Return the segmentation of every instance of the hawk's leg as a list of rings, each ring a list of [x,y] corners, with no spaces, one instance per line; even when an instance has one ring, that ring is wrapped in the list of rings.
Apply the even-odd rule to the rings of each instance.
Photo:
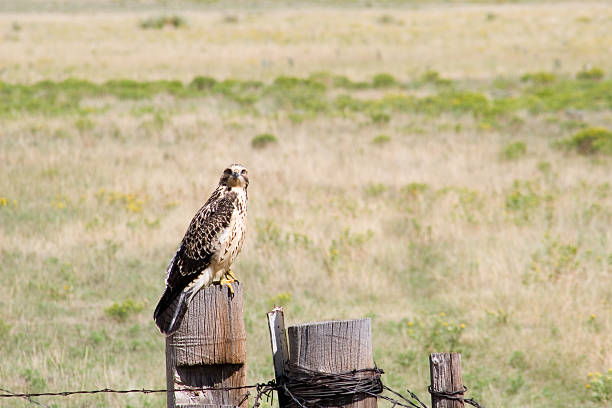
[[[234,291],[232,285],[230,284],[238,281],[234,280],[236,279],[230,278],[228,280],[227,275],[223,275],[225,276],[219,280],[221,286],[227,286],[229,290],[232,295],[234,294]]]
[[[231,269],[228,269],[226,273],[225,274],[226,278],[230,278],[237,282],[238,282],[238,280],[236,276]]]

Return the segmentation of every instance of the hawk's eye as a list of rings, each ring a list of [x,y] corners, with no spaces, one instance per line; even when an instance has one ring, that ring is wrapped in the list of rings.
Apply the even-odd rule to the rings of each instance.
[[[231,175],[232,171],[230,168],[226,168],[224,171],[224,173],[229,175],[230,173]]]
[[[241,172],[241,175],[246,175],[247,174],[247,170],[245,169],[244,168]]]

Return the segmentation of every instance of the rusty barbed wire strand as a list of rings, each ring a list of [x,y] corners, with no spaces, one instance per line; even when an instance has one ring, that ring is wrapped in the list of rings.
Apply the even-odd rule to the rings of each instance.
[[[464,385],[462,390],[452,392],[440,391],[434,391],[430,385],[428,388],[428,392],[433,396],[445,399],[462,401],[471,405],[477,408],[485,408],[482,406],[472,398],[466,399],[463,397],[464,393],[468,391],[468,387]]]
[[[135,389],[121,390],[106,388],[102,389],[96,390],[63,391],[59,392],[26,393],[18,393],[0,394],[0,398],[5,398],[16,397],[25,398],[45,396],[67,396],[81,394],[115,393],[117,394],[140,393],[146,394],[155,393],[162,393],[170,391],[166,389]],[[228,391],[232,390],[257,388],[258,384],[253,385],[228,387],[193,387],[176,389],[173,391]],[[1,390],[6,392],[8,390]]]
[[[40,402],[32,399],[31,397],[27,397],[25,396],[21,398],[23,398],[27,400],[29,402],[35,405],[41,406],[45,408],[52,408]],[[16,394],[11,391],[7,389],[0,388],[0,391],[4,392],[17,396]]]
[[[227,391],[245,389],[256,389],[256,394],[254,400],[253,408],[259,408],[263,397],[269,402],[273,397],[273,391],[281,392],[288,397],[293,405],[302,408],[318,408],[330,403],[339,403],[373,397],[389,402],[393,408],[399,407],[406,408],[429,408],[411,391],[406,388],[409,398],[383,384],[380,378],[384,371],[376,367],[367,369],[355,370],[342,373],[324,373],[289,364],[286,368],[286,374],[278,384],[273,380],[263,383],[242,386],[224,387],[193,387],[176,389],[173,391]],[[136,393],[148,394],[155,393],[167,393],[168,389],[132,389],[122,390],[106,388],[97,390],[87,390],[33,393],[14,393],[8,390],[0,388],[4,394],[0,394],[0,398],[24,398],[34,404],[47,408],[48,406],[30,398],[32,397],[59,396],[66,397],[71,395],[109,393],[121,394]],[[433,391],[429,385],[428,390],[431,395],[446,399],[460,400],[477,408],[485,408],[474,400],[463,398],[463,394],[467,391],[467,387],[460,391],[450,392],[443,392]],[[238,406],[242,405],[251,395],[248,390],[241,398]],[[382,395],[386,391],[394,396]]]

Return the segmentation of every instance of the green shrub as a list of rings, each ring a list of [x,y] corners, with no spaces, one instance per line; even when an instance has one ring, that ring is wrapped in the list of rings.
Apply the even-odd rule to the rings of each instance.
[[[538,72],[525,74],[521,77],[521,82],[530,82],[536,84],[542,85],[554,83],[557,79],[556,75],[552,73],[546,72]]]
[[[593,373],[589,373],[588,378],[588,382],[585,387],[589,390],[591,398],[596,401],[602,402],[606,407],[608,403],[612,403],[612,368],[609,368],[606,374],[602,374],[598,372]]]
[[[377,145],[382,145],[390,142],[391,141],[391,137],[387,135],[383,134],[379,134],[381,135],[378,135],[372,139],[371,143]]]
[[[287,292],[283,292],[271,297],[268,300],[268,310],[270,310],[276,306],[286,307],[291,301],[292,297],[291,293]]]
[[[512,187],[511,191],[506,195],[505,202],[506,209],[514,213],[517,222],[522,222],[529,221],[532,217],[534,211],[540,206],[542,199],[538,193],[535,184],[529,181],[525,181],[515,180]]]
[[[612,154],[612,132],[604,128],[594,127],[590,127],[579,131],[568,138],[559,142],[558,145],[562,147],[576,149],[580,154],[587,155],[598,153]]]
[[[30,392],[44,392],[46,387],[46,381],[38,370],[34,369],[28,369],[21,371],[21,376],[27,384],[27,390]]]
[[[511,143],[504,147],[500,154],[503,159],[508,160],[513,160],[523,156],[527,153],[527,145],[523,142],[520,141]]]
[[[513,377],[509,377],[509,385],[506,391],[509,395],[513,395],[518,393],[520,389],[524,386],[525,382],[525,381],[520,373]]]
[[[420,183],[414,182],[406,185],[401,188],[401,193],[407,195],[415,197],[424,193],[430,187],[426,184],[424,183]]]
[[[143,310],[144,306],[142,303],[135,303],[132,299],[128,299],[120,303],[114,302],[112,306],[107,307],[104,311],[107,316],[111,317],[120,321],[124,321],[131,315],[139,312]]]
[[[373,122],[377,124],[382,124],[387,123],[390,121],[391,117],[390,115],[384,112],[374,111],[376,112],[371,112],[369,116],[372,121]]]
[[[530,367],[529,366],[525,353],[521,351],[514,351],[511,356],[510,360],[509,361],[510,366],[516,369],[521,370],[525,370]]]
[[[345,76],[339,75],[333,77],[333,86],[338,88],[353,89],[364,89],[369,87],[369,84],[366,82],[356,82],[352,81]]]
[[[387,191],[388,187],[385,185],[381,183],[370,183],[364,187],[364,192],[366,196],[373,197],[377,197],[381,195]]]
[[[381,73],[376,75],[375,75],[372,80],[372,86],[375,88],[382,88],[394,86],[396,82],[395,78],[391,75],[386,73]]]
[[[257,134],[251,141],[251,144],[253,148],[261,149],[269,145],[277,143],[278,141],[277,137],[272,134],[268,133]]]
[[[140,27],[144,29],[161,29],[167,26],[169,27],[178,28],[186,25],[185,19],[179,16],[173,15],[175,16],[166,16],[152,17],[144,20],[140,22]]]
[[[592,68],[578,72],[576,76],[577,79],[584,80],[599,80],[603,79],[604,75],[604,71],[601,69],[597,67],[592,67]]]
[[[309,112],[325,112],[328,108],[328,104],[325,97],[326,85],[318,80],[310,78],[304,79],[295,77],[279,76],[274,81],[274,82],[265,89],[265,95],[271,96],[279,107],[286,109],[292,109]]]
[[[437,71],[433,70],[429,70],[427,71],[421,75],[420,80],[421,82],[434,84],[441,85],[447,85],[451,84],[451,81],[447,79],[443,79]]]
[[[208,90],[213,88],[213,87],[217,82],[214,78],[201,76],[198,76],[193,79],[189,85],[189,87],[194,89],[201,90]]]

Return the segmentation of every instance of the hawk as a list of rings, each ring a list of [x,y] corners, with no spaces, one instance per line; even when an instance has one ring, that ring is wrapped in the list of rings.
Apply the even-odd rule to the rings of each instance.
[[[239,164],[232,164],[224,170],[217,187],[206,202],[194,216],[175,254],[167,267],[166,288],[154,312],[154,319],[161,332],[166,335],[174,333],[178,328],[192,298],[200,289],[218,281],[233,293],[232,283],[237,281],[230,267],[241,250],[245,237],[248,195],[247,190],[249,181],[247,168]]]

